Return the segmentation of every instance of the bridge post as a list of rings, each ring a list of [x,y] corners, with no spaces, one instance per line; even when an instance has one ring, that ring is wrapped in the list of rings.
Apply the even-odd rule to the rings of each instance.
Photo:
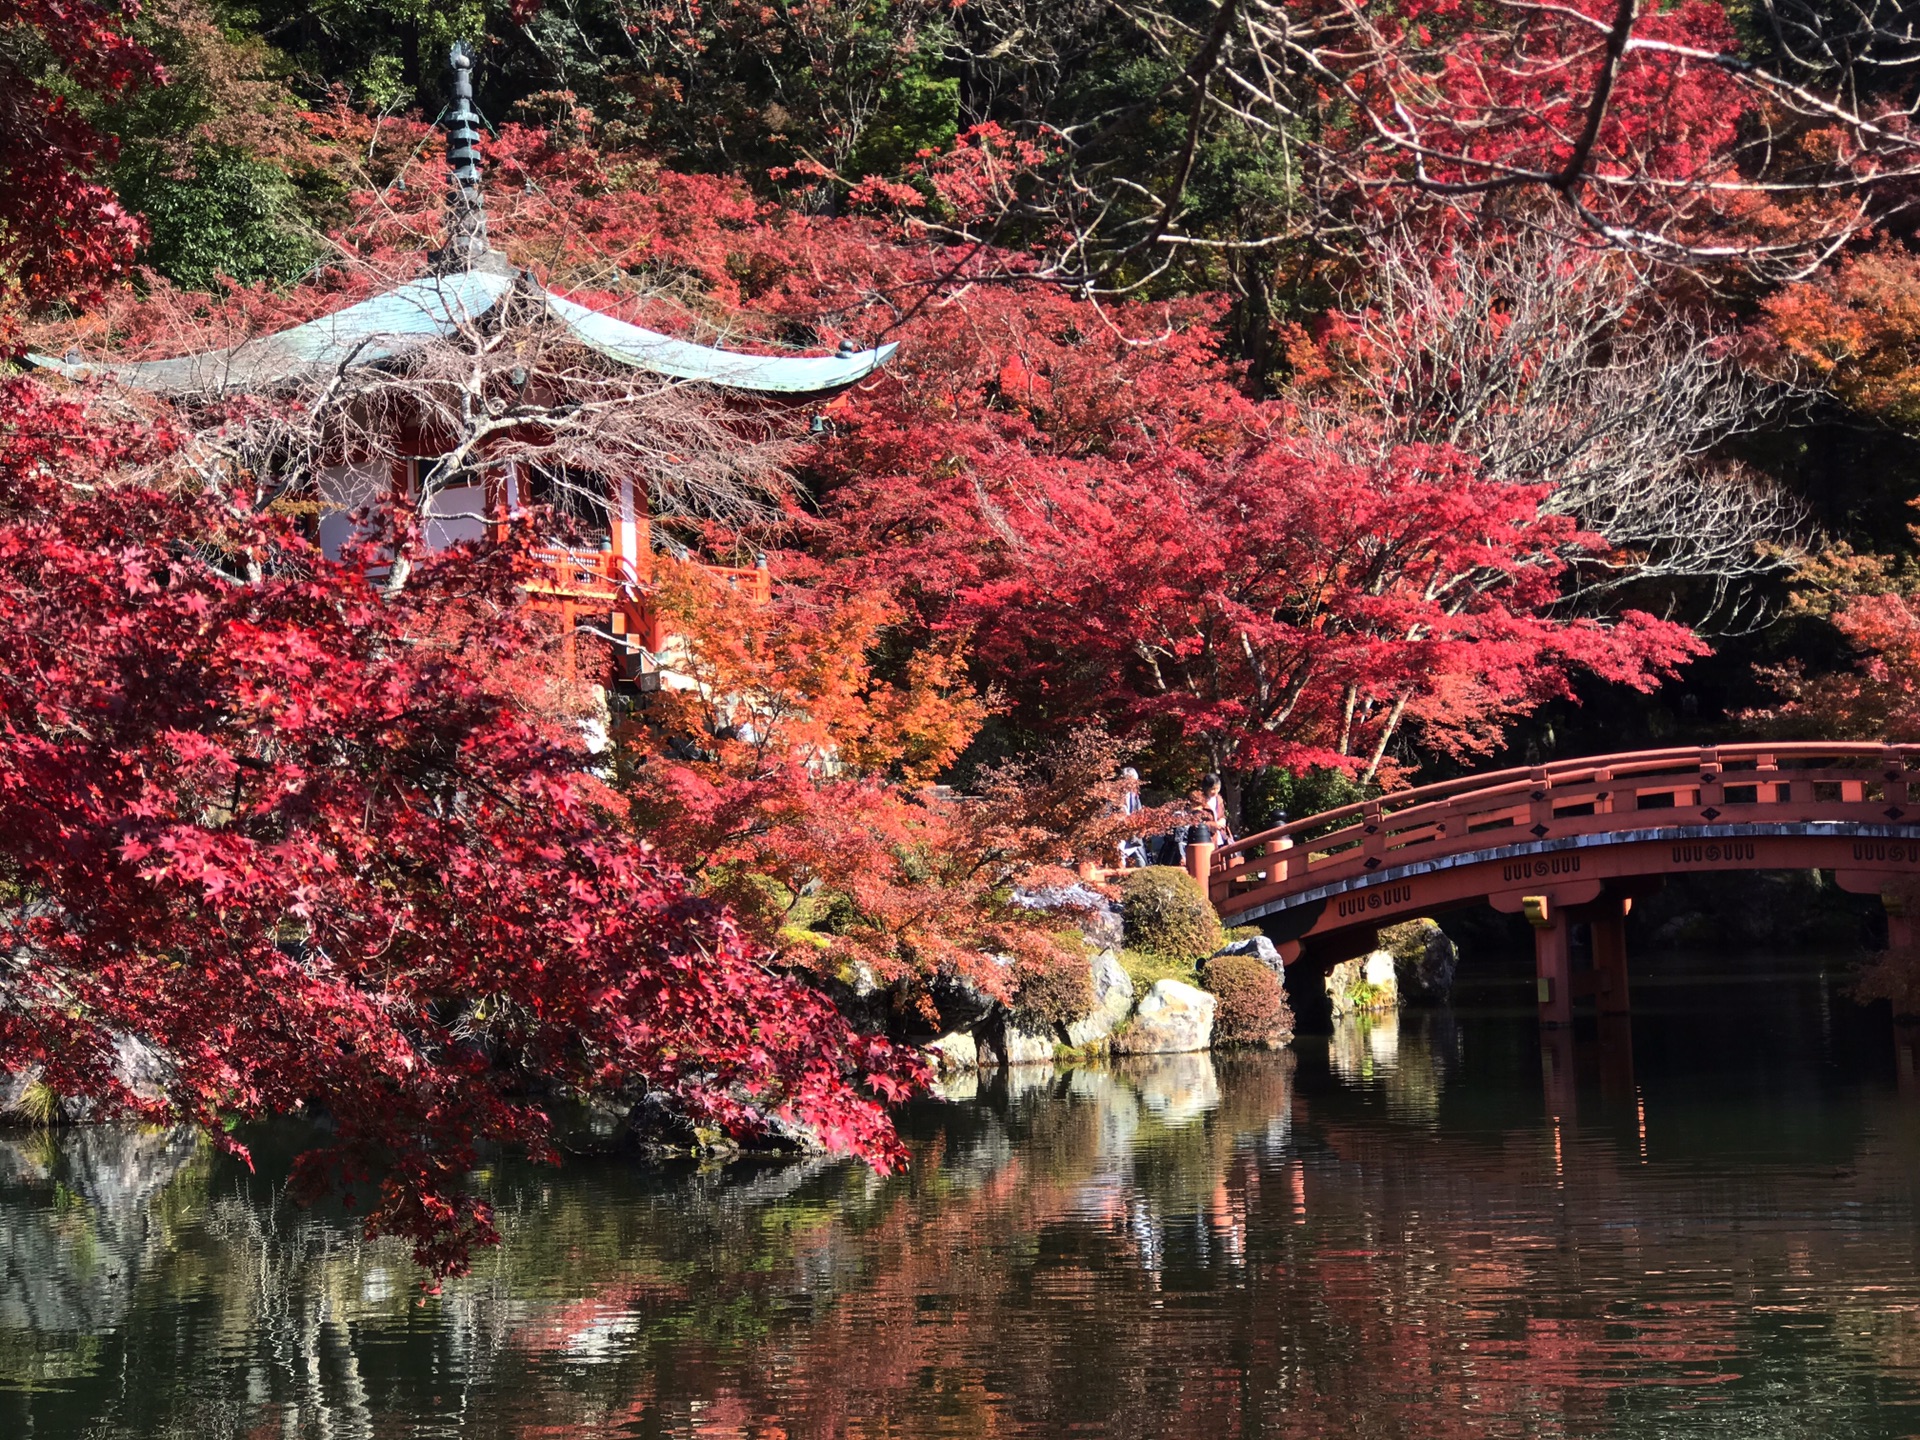
[[[1625,919],[1631,905],[1631,899],[1608,897],[1596,902],[1591,924],[1596,987],[1595,998],[1598,1012],[1602,1015],[1624,1015],[1630,1010],[1629,997]]]
[[[1210,875],[1212,859],[1216,847],[1212,837],[1214,833],[1210,827],[1196,826],[1189,831],[1190,837],[1194,830],[1203,831],[1207,838],[1203,840],[1188,839],[1185,856],[1188,870],[1204,893],[1210,893]]]
[[[1282,882],[1289,878],[1290,870],[1288,859],[1284,858],[1286,852],[1294,847],[1294,842],[1290,837],[1284,836],[1276,840],[1271,840],[1264,843],[1263,850],[1269,861],[1267,876],[1269,883]]]
[[[1569,947],[1569,923],[1546,896],[1528,896],[1523,898],[1523,911],[1532,927],[1535,939],[1538,1016],[1542,1027],[1555,1028],[1570,1026],[1572,1022],[1571,969]]]

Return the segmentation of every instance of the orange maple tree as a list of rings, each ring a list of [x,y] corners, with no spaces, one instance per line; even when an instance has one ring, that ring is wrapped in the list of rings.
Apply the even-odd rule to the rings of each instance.
[[[1111,856],[1122,833],[1167,823],[1158,813],[1124,818],[1119,805],[1119,747],[1098,732],[1082,731],[1025,760],[979,770],[972,795],[960,796],[930,783],[959,757],[995,703],[974,690],[965,673],[964,637],[955,636],[884,665],[892,632],[906,616],[897,602],[875,590],[841,590],[827,583],[781,585],[765,607],[691,563],[662,560],[656,565],[656,600],[670,634],[670,675],[623,737],[637,827],[669,854],[691,858],[708,893],[724,898],[759,943],[792,964],[886,988],[924,1014],[928,984],[958,979],[1002,1000],[1050,987],[1084,958],[1061,917],[1018,904],[1015,887],[1070,882],[1074,863]]]

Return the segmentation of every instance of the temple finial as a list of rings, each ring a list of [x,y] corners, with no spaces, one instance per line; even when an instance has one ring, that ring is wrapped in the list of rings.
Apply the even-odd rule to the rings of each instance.
[[[464,43],[455,43],[451,49],[452,101],[447,119],[449,180],[446,246],[436,255],[437,268],[446,271],[470,269],[490,253],[481,180],[479,118],[474,109],[471,76],[472,58]]]

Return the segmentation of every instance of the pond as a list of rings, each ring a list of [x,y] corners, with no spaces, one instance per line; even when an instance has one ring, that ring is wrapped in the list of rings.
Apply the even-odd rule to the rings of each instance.
[[[0,1137],[0,1436],[486,1436],[1905,1436],[1920,1432],[1920,1098],[1890,1025],[1845,1004],[1821,972],[1703,977],[1672,965],[1636,986],[1632,1024],[1542,1047],[1522,976],[1462,993],[1452,1011],[1414,1012],[1299,1040],[1292,1051],[1025,1074],[915,1105],[904,1116],[915,1163],[891,1179],[829,1161],[656,1174],[608,1164],[485,1173],[507,1240],[441,1296],[425,1299],[398,1248],[361,1243],[350,1221],[277,1203],[290,1137],[269,1136],[255,1177],[180,1136],[102,1130]]]

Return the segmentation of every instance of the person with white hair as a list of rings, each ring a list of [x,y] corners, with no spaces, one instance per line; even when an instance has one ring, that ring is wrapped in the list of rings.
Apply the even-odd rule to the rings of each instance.
[[[1133,815],[1143,808],[1140,792],[1140,777],[1134,767],[1124,767],[1121,773],[1123,815]],[[1143,869],[1149,862],[1144,837],[1134,836],[1122,840],[1119,846],[1120,868],[1124,870],[1130,866]]]

